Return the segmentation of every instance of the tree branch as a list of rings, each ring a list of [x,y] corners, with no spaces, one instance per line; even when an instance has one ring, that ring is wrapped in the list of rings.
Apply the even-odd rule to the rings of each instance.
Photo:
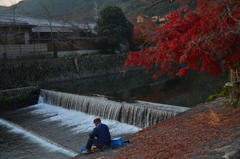
[[[169,1],[169,3],[171,3],[175,1],[176,0],[160,0],[156,2],[145,8],[144,11],[148,10],[150,8],[160,3],[167,1]],[[193,0],[190,0],[186,2],[186,6],[189,6],[191,2],[192,4]]]
[[[237,19],[233,17],[231,11],[229,10],[231,10],[229,5],[227,3],[227,8],[229,16],[237,22],[240,23],[240,20]]]
[[[170,1],[168,0],[161,0],[159,1],[158,1],[149,6],[145,9],[144,8],[145,11],[154,6],[160,3],[167,1]],[[173,0],[173,1],[174,1],[175,0]]]

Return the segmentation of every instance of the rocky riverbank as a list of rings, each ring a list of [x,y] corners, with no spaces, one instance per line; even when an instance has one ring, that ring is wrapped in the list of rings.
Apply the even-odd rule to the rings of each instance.
[[[150,158],[173,159],[201,159],[205,158],[218,159],[236,159],[240,158],[240,109],[231,109],[225,106],[228,104],[228,99],[224,97],[219,97],[213,101],[197,105],[193,108],[159,124],[148,127],[139,132],[128,137],[124,140],[128,139],[131,143],[128,145],[104,152],[99,152],[88,155],[79,155],[72,158],[73,159],[79,159],[83,158],[87,159],[108,159],[115,158],[113,159],[134,158]]]

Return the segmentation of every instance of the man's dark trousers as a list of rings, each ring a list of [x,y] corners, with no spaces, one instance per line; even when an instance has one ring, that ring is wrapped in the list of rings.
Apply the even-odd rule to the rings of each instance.
[[[87,142],[86,149],[91,150],[92,144],[93,144],[98,148],[100,149],[104,147],[102,146],[110,146],[111,144],[110,142],[109,145],[103,145],[98,143],[97,139],[93,139],[89,138]]]

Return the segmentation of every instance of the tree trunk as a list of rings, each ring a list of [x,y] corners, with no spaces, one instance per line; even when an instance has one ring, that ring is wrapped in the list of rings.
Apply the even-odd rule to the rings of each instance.
[[[7,61],[7,56],[6,45],[4,43],[4,47],[3,60],[6,61]]]
[[[58,57],[57,48],[56,40],[54,38],[53,43],[53,47],[54,51],[53,54],[56,59]]]

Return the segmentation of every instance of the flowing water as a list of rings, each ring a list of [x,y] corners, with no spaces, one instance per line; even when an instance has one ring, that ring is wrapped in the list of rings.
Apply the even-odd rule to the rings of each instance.
[[[198,75],[190,75],[183,78],[177,78],[173,79],[165,78],[160,78],[154,81],[151,76],[141,72],[134,72],[122,75],[121,74],[77,80],[69,82],[55,83],[42,86],[41,94],[39,98],[39,104],[16,110],[7,112],[0,112],[0,159],[18,158],[29,159],[33,158],[42,159],[60,159],[69,158],[75,156],[86,142],[88,134],[94,127],[92,120],[97,117],[101,117],[103,122],[109,126],[112,137],[127,136],[140,130],[144,127],[155,124],[187,109],[199,103],[205,102],[208,96],[214,94],[219,93],[227,80],[222,76],[214,80],[210,77]]]
[[[85,146],[89,134],[94,127],[93,123],[93,119],[100,116],[89,115],[78,111],[70,110],[56,106],[43,103],[40,96],[39,104],[34,105],[29,107],[12,111],[1,113],[0,125],[1,129],[0,146],[0,158],[3,159],[17,158],[28,159],[34,158],[41,159],[61,159],[73,157],[77,155],[82,146]],[[140,130],[141,128],[116,121],[103,119],[102,122],[108,125],[109,127],[112,138],[121,136],[122,137],[127,136]]]
[[[109,119],[133,125],[144,128],[169,118],[175,115],[188,109],[189,108],[183,107],[172,106],[170,105],[158,104],[136,101],[133,103],[119,102],[111,100],[103,96],[87,96],[71,94],[48,90],[41,90],[40,97],[42,98],[44,103],[50,104],[62,107],[67,109],[80,111],[86,113],[86,114],[97,115],[105,119]]]
[[[0,158],[3,159],[29,159],[33,158],[40,159],[54,158],[63,159],[69,158],[77,154],[57,146],[42,139],[25,130],[18,127],[13,124],[11,124],[7,121],[0,119],[0,131],[1,135],[0,144],[0,151],[1,149]]]

